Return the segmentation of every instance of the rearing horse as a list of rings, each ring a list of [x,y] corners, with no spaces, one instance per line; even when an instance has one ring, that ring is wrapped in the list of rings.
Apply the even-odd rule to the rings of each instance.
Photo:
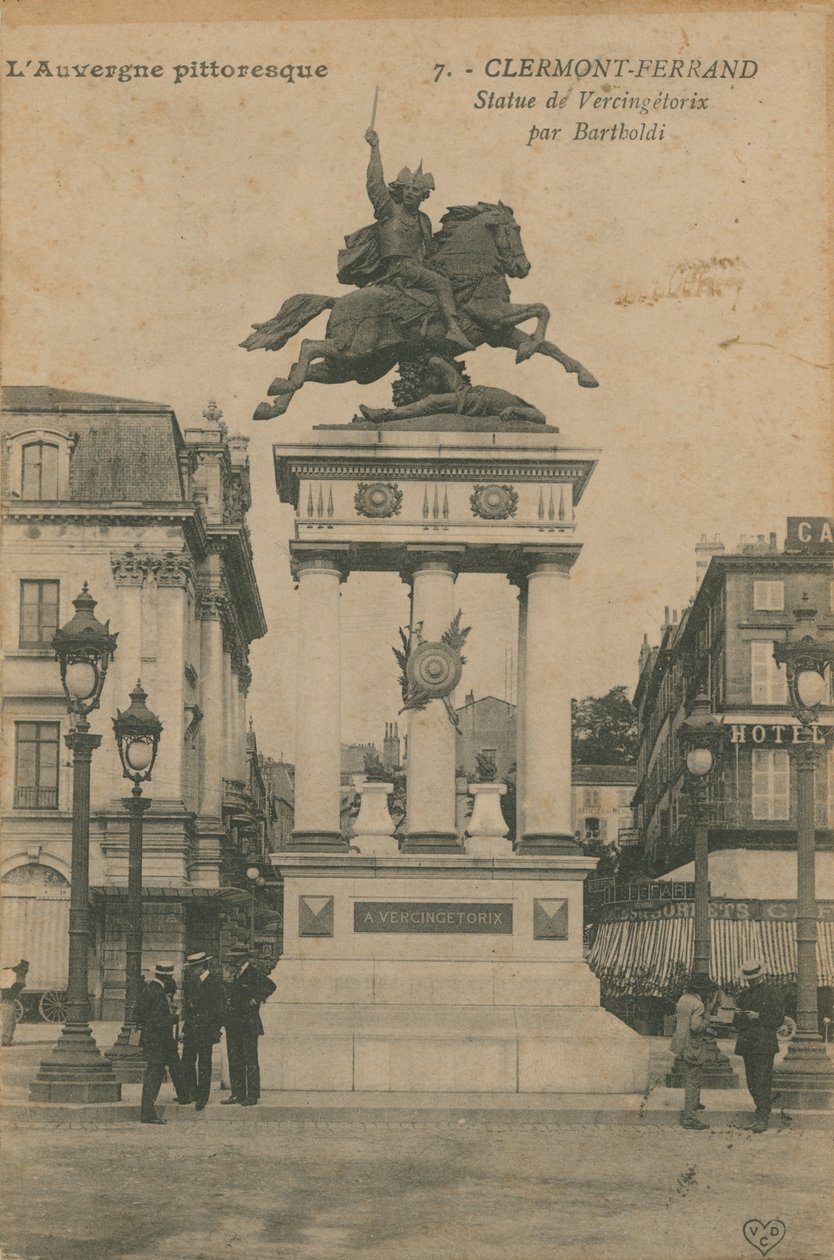
[[[255,330],[241,345],[247,349],[278,349],[325,308],[331,311],[323,340],[303,339],[299,356],[286,378],[278,377],[267,390],[277,401],[258,405],[253,418],[268,419],[285,413],[293,395],[307,381],[328,384],[356,381],[363,384],[382,378],[402,356],[424,350],[447,355],[460,353],[460,348],[446,341],[443,323],[429,294],[384,283],[369,285],[340,298],[301,294],[287,300],[273,320],[254,326]],[[542,304],[515,305],[510,302],[510,290],[505,277],[523,279],[531,270],[511,208],[501,203],[451,207],[443,217],[441,229],[435,234],[431,263],[452,282],[462,326],[474,348],[481,344],[515,349],[517,363],[539,353],[555,359],[586,388],[599,383],[584,366],[544,338],[551,312]],[[535,317],[536,327],[529,335],[517,326]]]

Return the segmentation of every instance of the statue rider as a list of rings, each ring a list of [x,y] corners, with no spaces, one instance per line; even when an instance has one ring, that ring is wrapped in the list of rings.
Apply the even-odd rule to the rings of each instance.
[[[447,339],[462,349],[473,349],[460,326],[452,286],[447,277],[425,264],[432,241],[432,221],[418,208],[435,187],[431,174],[422,171],[422,161],[414,173],[406,166],[391,184],[386,186],[380,154],[378,134],[371,128],[364,134],[371,151],[367,174],[367,191],[374,210],[376,225],[372,240],[368,229],[362,229],[345,240],[347,248],[339,254],[339,280],[343,283],[363,284],[389,280],[400,282],[402,287],[425,291],[433,295],[445,321]]]

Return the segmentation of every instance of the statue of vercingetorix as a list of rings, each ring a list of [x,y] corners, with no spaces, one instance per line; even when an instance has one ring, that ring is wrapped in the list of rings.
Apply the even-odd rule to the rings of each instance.
[[[418,208],[435,188],[433,176],[422,169],[422,160],[414,172],[404,166],[395,181],[386,186],[380,153],[378,133],[368,128],[365,138],[371,149],[367,173],[367,192],[373,206],[376,223],[346,237],[346,248],[339,252],[338,278],[341,283],[362,286],[379,281],[395,282],[402,288],[412,288],[432,293],[445,321],[447,339],[461,348],[469,350],[473,348],[460,327],[453,289],[450,280],[427,263],[431,251],[433,232],[430,218]]]

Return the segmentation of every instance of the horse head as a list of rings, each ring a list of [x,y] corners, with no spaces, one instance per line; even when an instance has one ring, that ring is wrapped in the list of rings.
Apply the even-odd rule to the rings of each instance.
[[[500,269],[503,274],[518,279],[523,278],[530,272],[530,264],[523,249],[519,227],[514,218],[512,209],[500,202],[496,204],[480,202],[475,205],[450,207],[441,219],[442,227],[435,235],[434,242],[438,262],[444,270],[471,272],[481,270],[488,272]],[[464,268],[461,264],[464,258],[468,259]],[[476,260],[480,260],[481,266],[476,266]]]
[[[495,241],[497,254],[506,275],[515,279],[527,277],[531,266],[522,245],[520,228],[515,219],[512,208],[499,201],[496,205],[480,203],[484,217],[483,221],[490,231]]]

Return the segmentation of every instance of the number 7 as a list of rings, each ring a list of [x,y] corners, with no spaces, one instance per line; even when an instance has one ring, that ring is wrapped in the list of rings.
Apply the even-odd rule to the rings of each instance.
[[[435,83],[438,82],[446,67],[442,64],[437,63],[434,68],[435,72]]]

